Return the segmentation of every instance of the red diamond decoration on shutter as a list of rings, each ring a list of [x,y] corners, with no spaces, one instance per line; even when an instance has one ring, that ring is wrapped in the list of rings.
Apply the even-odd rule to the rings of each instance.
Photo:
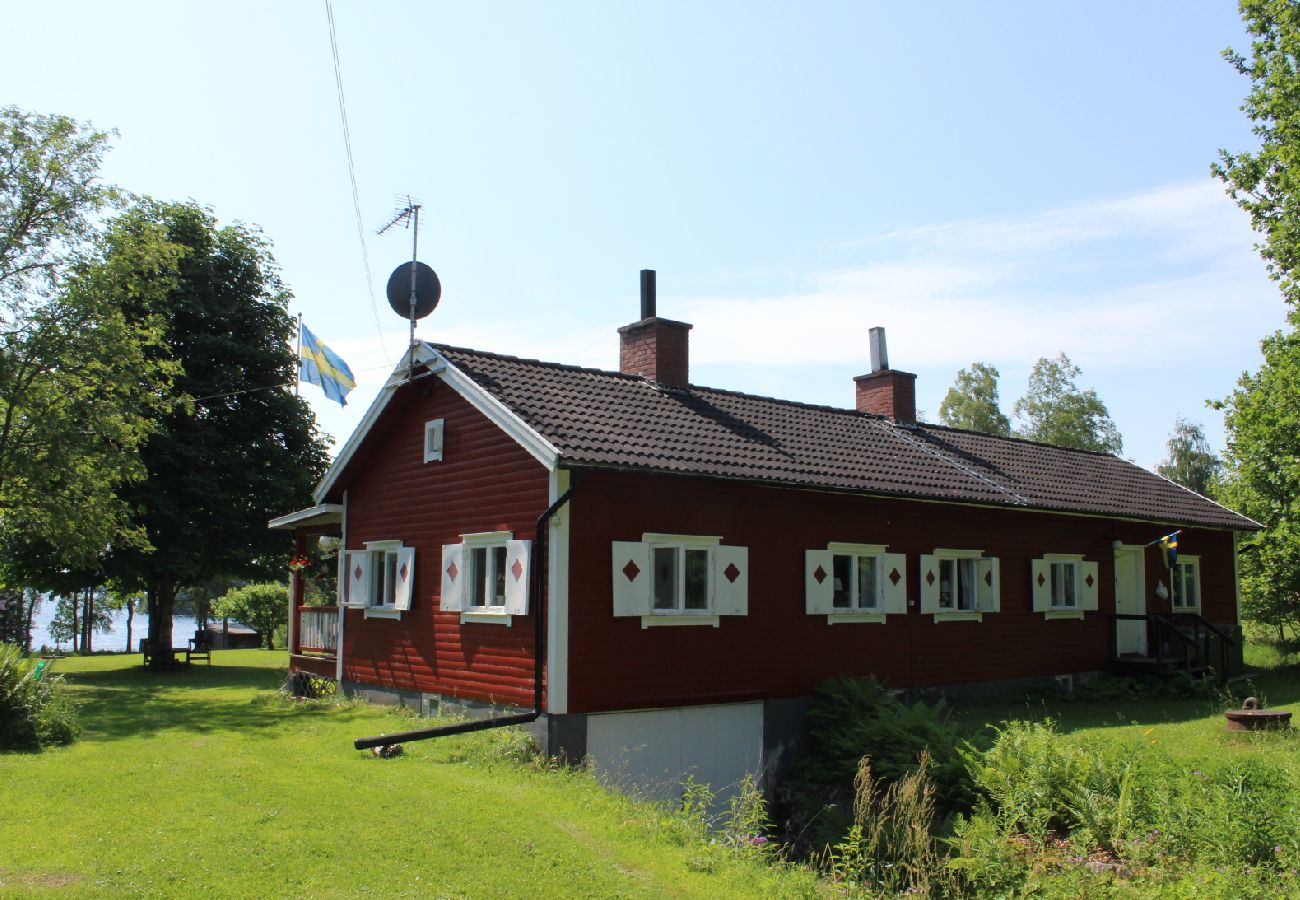
[[[400,580],[405,581],[407,578],[408,570],[407,566],[403,564],[398,572]]]
[[[1037,579],[1037,583],[1040,588],[1044,586],[1046,582],[1044,574],[1040,572]]]
[[[362,569],[359,565],[354,571],[353,576],[355,580],[360,580],[364,574]]]
[[[888,577],[892,584],[896,586],[902,578],[900,573],[897,568],[894,568]]]
[[[932,570],[931,571],[927,571],[926,578],[927,585],[933,586],[935,580],[935,576]]]
[[[987,585],[991,587],[992,583],[992,575],[991,570],[987,570],[984,579]]]
[[[729,564],[723,573],[729,582],[734,584],[741,573],[734,562]]]
[[[517,581],[520,579],[523,572],[523,568],[520,561],[517,558],[511,568],[511,571]]]
[[[640,571],[633,560],[629,560],[628,562],[622,570],[629,582],[634,582],[640,572]]]
[[[820,584],[828,577],[823,567],[819,565],[813,574],[814,579]]]
[[[1090,588],[1094,585],[1094,580],[1091,574],[1088,574],[1085,579],[1085,584]]]
[[[458,570],[454,562],[451,562],[446,571],[450,579],[454,582],[456,579],[458,574]]]

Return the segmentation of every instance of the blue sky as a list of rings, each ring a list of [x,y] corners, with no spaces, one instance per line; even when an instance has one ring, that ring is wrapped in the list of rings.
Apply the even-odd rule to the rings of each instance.
[[[842,407],[853,404],[853,376],[868,371],[867,329],[886,326],[893,366],[918,373],[918,404],[932,420],[958,369],[979,360],[1000,368],[1003,409],[1009,413],[1036,359],[1066,351],[1107,404],[1125,440],[1124,456],[1153,467],[1177,415],[1203,423],[1213,445],[1222,446],[1221,418],[1203,405],[1258,365],[1258,339],[1283,323],[1283,305],[1256,254],[1247,220],[1207,173],[1218,149],[1254,146],[1240,103],[1249,85],[1219,57],[1223,47],[1249,48],[1233,3],[956,4],[708,2],[489,4],[335,2],[334,13],[374,298],[369,291],[347,174],[325,3],[47,3],[10,5],[0,40],[1,102],[73,116],[119,132],[104,174],[130,191],[209,204],[220,218],[263,227],[309,326],[349,362],[361,381],[345,411],[304,385],[324,429],[342,442],[406,344],[405,327],[381,296],[389,271],[410,256],[409,233],[373,234],[407,193],[423,201],[420,256],[440,273],[444,301],[418,328],[423,339],[609,369],[617,366],[617,327],[637,318],[638,269],[658,269],[660,314],[692,322],[693,382]]]

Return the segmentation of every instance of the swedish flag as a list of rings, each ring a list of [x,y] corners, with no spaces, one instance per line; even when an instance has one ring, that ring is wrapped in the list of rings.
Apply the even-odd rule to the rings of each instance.
[[[1171,570],[1176,566],[1178,553],[1178,538],[1179,530],[1172,533],[1161,538],[1159,542],[1162,549],[1166,554],[1166,559],[1167,565]]]
[[[300,380],[319,386],[325,393],[327,398],[346,406],[345,396],[357,385],[348,365],[313,334],[306,326],[301,325]]]

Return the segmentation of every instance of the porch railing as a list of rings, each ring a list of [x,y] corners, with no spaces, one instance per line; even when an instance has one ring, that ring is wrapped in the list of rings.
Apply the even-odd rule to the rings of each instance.
[[[319,653],[336,654],[338,643],[338,607],[310,607],[298,606],[297,653]]]
[[[1196,613],[1156,614],[1144,615],[1112,614],[1111,653],[1112,662],[1134,664],[1147,660],[1159,671],[1182,669],[1190,675],[1213,673],[1220,682],[1226,680],[1230,667],[1231,647],[1235,646],[1237,640]],[[1147,623],[1148,654],[1143,655],[1121,655],[1119,651],[1119,624],[1123,621],[1141,621]]]

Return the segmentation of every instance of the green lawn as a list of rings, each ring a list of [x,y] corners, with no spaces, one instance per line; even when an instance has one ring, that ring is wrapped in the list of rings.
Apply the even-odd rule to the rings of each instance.
[[[519,741],[506,732],[492,732],[407,744],[404,757],[385,761],[352,749],[352,738],[411,728],[411,719],[370,706],[292,703],[277,695],[287,661],[283,651],[217,651],[211,667],[160,675],[143,672],[137,655],[62,660],[56,665],[75,691],[83,733],[74,745],[37,754],[0,754],[0,892],[3,896],[141,894],[172,896],[642,897],[818,896],[829,889],[806,872],[765,865],[704,841],[680,819],[607,791],[586,773],[522,764],[510,758]]]

